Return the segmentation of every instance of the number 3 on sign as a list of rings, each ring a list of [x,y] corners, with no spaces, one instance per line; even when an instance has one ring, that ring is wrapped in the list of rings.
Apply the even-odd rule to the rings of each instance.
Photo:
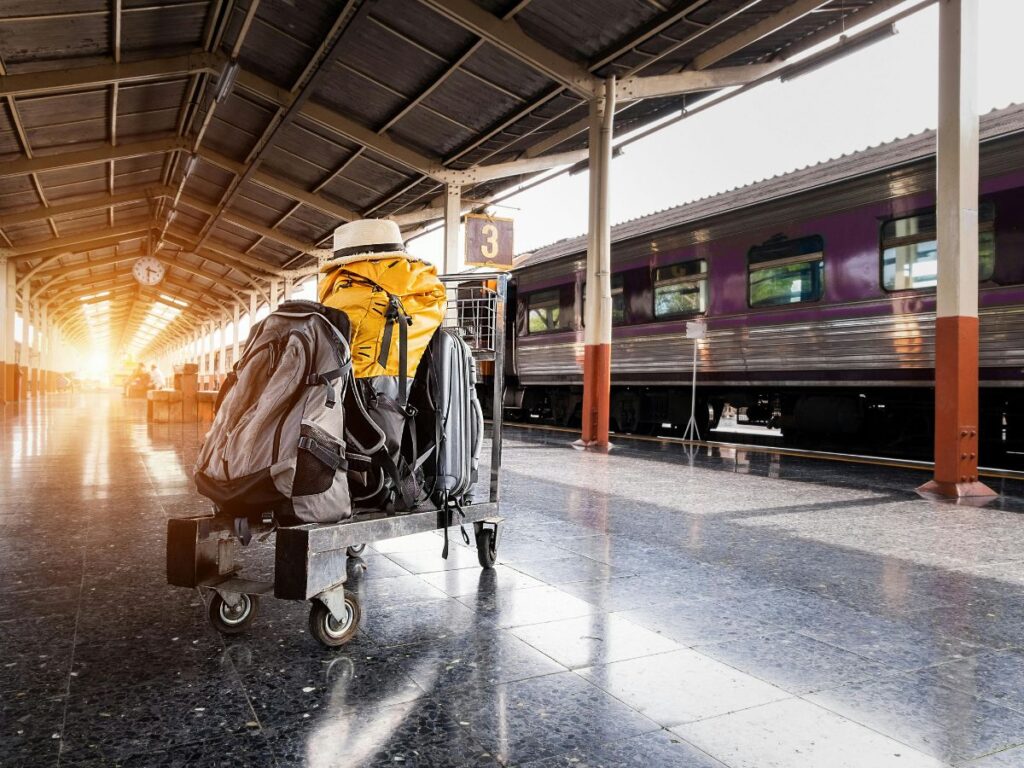
[[[483,266],[489,269],[511,267],[513,262],[513,223],[511,219],[478,214],[467,214],[465,218],[466,225],[465,252],[466,264],[470,266]]]
[[[486,259],[493,260],[499,255],[498,232],[498,228],[492,223],[487,223],[482,228],[481,233],[484,238],[484,242],[480,246],[481,255]]]

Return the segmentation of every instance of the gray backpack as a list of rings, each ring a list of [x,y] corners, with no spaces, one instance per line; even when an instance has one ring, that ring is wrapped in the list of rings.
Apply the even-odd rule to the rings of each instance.
[[[352,381],[348,317],[342,312],[314,302],[286,302],[251,330],[245,349],[220,391],[216,416],[198,457],[194,475],[199,492],[212,500],[220,509],[239,516],[272,511],[281,519],[320,523],[340,521],[351,517],[352,509],[347,479],[348,463],[347,448],[368,455],[382,447],[384,437],[376,431],[348,446],[344,405]]]

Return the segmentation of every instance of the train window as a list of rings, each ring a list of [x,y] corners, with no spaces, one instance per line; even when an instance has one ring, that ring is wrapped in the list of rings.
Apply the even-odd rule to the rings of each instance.
[[[706,311],[707,303],[707,260],[699,259],[667,266],[655,268],[653,278],[654,312],[655,319],[681,315],[702,313]]]
[[[748,254],[749,284],[749,303],[751,307],[781,305],[819,300],[823,294],[824,270],[823,240],[819,235],[793,239],[776,237],[762,245],[751,248]]]
[[[935,215],[933,211],[916,215],[887,221],[883,224],[881,250],[883,287],[889,291],[934,288],[937,282],[937,251]],[[992,279],[995,265],[994,205],[990,202],[983,202],[979,208],[979,281]]]
[[[568,327],[567,319],[562,311],[561,302],[561,293],[559,289],[534,292],[527,297],[528,313],[528,334],[541,333],[563,329]]]

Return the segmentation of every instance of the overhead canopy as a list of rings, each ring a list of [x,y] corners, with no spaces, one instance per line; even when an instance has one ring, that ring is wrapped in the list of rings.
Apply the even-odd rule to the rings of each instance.
[[[272,0],[8,0],[0,14],[0,248],[18,263],[19,287],[71,320],[68,303],[106,291],[114,348],[126,349],[162,293],[189,304],[172,321],[181,330],[204,318],[221,316],[255,290],[265,298],[270,280],[311,262],[338,223],[362,216],[392,216],[409,228],[443,215],[439,198],[446,183],[460,185],[467,205],[479,204],[533,172],[579,160],[586,145],[587,103],[610,74],[619,78],[618,135],[694,105],[720,89],[776,77],[792,56],[837,36],[842,30],[902,4],[896,0],[603,0],[569,4],[561,0],[340,0],[300,3]],[[157,289],[139,288],[131,274],[132,261],[153,252],[169,266]],[[85,337],[91,326],[82,320],[76,332]],[[144,343],[174,338],[171,330]]]

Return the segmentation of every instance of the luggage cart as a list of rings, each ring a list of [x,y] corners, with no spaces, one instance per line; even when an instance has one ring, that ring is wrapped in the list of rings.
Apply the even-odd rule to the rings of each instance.
[[[198,589],[209,597],[208,616],[214,627],[223,634],[241,634],[255,622],[260,597],[310,601],[309,628],[314,638],[328,646],[340,646],[353,638],[360,624],[361,608],[356,595],[344,589],[350,558],[357,558],[370,542],[442,529],[461,522],[473,524],[479,563],[484,568],[494,567],[500,540],[499,491],[502,438],[502,399],[506,322],[507,273],[471,273],[441,277],[449,297],[442,326],[456,330],[466,340],[478,362],[490,364],[493,381],[490,464],[486,500],[462,506],[464,518],[454,520],[455,510],[434,508],[404,513],[363,513],[338,523],[276,527],[270,512],[257,518],[231,516],[215,509],[212,515],[168,520],[167,553],[167,580],[169,585]],[[238,548],[269,536],[274,536],[274,581],[257,581],[244,578],[234,560]]]

